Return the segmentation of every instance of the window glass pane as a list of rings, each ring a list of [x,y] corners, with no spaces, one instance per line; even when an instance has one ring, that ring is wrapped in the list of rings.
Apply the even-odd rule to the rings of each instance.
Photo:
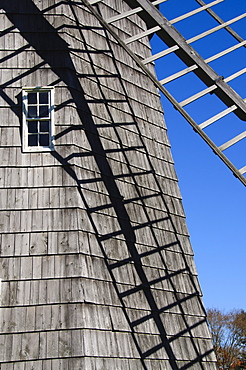
[[[49,140],[49,135],[47,134],[40,134],[39,139],[39,144],[42,146],[48,146],[50,145]]]
[[[28,125],[28,133],[37,133],[38,131],[38,123],[37,121],[31,122],[29,120]]]
[[[38,135],[36,134],[30,134],[32,135],[28,135],[28,146],[37,146],[38,144]]]
[[[32,90],[29,88],[23,90],[23,138],[23,150],[30,151],[46,151],[48,148],[53,149],[51,132],[53,123],[52,121],[53,115],[52,116],[53,105],[51,108],[51,101],[53,96],[53,92],[51,89],[44,87],[46,88],[39,87],[41,88],[33,88]]]
[[[28,93],[28,104],[37,104],[37,93]]]
[[[40,132],[49,132],[49,121],[40,121]]]
[[[28,106],[28,116],[31,118],[36,118],[37,116],[37,106]]]
[[[42,104],[47,104],[49,103],[48,94],[50,93],[46,92],[40,92],[39,95],[39,103]]]
[[[39,109],[39,117],[49,117],[49,106],[47,105],[43,105],[45,106],[40,106]]]

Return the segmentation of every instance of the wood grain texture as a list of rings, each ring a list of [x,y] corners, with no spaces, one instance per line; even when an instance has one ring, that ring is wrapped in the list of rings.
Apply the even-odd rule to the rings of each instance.
[[[3,31],[0,48],[2,87],[0,99],[1,118],[0,179],[1,273],[0,340],[0,361],[2,370],[34,370],[162,369],[173,370],[191,367],[196,370],[214,370],[215,364],[191,246],[158,91],[133,61],[81,3],[60,2],[56,0],[34,1],[28,0],[24,2],[3,2],[0,23]],[[55,151],[50,153],[21,153],[21,88],[49,85],[55,88]],[[113,29],[123,37],[129,37],[138,30],[144,30],[147,25],[136,15],[128,19],[116,22]],[[98,5],[101,14],[107,18],[129,8],[123,0],[110,0]],[[148,37],[131,45],[142,59],[151,55]]]

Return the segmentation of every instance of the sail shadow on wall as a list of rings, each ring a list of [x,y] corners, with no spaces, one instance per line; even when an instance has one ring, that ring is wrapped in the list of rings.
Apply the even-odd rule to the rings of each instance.
[[[2,166],[4,182],[1,189],[4,198],[1,260],[2,264],[1,340],[2,348],[2,368],[33,366],[37,369],[45,368],[70,369],[90,368],[145,369],[163,368],[170,369],[211,369],[215,366],[210,337],[207,327],[189,239],[158,93],[155,86],[88,9],[80,4],[53,2],[48,5],[26,1],[19,4],[3,3],[4,41],[10,43],[2,60],[4,74],[2,100],[6,119],[3,123]],[[21,108],[16,99],[24,88],[54,88],[54,151],[22,151],[20,135]],[[136,16],[134,21],[126,19],[116,32],[127,33],[129,29],[146,29],[146,23]],[[148,37],[139,43],[138,52],[143,58],[150,56]],[[106,5],[102,3],[98,9],[103,14],[115,15],[113,4]],[[116,6],[126,10],[125,2],[118,2]],[[17,45],[12,51],[13,39]],[[28,104],[35,107],[39,103]]]

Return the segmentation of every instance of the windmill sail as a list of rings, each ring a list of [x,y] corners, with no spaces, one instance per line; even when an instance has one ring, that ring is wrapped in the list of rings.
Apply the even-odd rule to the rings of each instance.
[[[157,9],[165,1],[82,0],[77,2],[50,0],[40,2],[29,0],[14,2],[3,0],[1,4],[1,77],[1,261],[0,354],[1,370],[34,369],[72,369],[165,369],[169,370],[186,369],[212,370],[217,368],[191,247],[160,100],[160,89],[193,125],[193,120],[183,108],[163,86],[167,81],[157,81],[149,39],[152,30],[168,45],[161,55],[174,51],[186,63],[188,51],[194,51]],[[193,70],[227,107],[240,120],[244,119],[244,101],[195,52],[187,62],[187,71]],[[191,12],[208,11],[215,17],[210,8],[199,0],[199,6]],[[162,77],[170,80],[187,73],[179,71],[176,76]],[[203,134],[203,129],[194,122],[194,128]],[[241,179],[244,170],[234,170]],[[214,150],[219,152],[223,160],[222,149],[216,146]]]
[[[161,1],[137,0],[126,0],[126,3],[134,10],[130,12],[123,12],[113,17],[102,20],[107,29],[112,32],[118,41],[152,80],[160,90],[171,102],[195,130],[228,167],[241,182],[246,185],[245,175],[246,171],[245,161],[240,167],[230,159],[235,157],[235,153],[240,152],[237,146],[234,152],[230,153],[231,147],[241,142],[246,136],[246,132],[240,121],[246,121],[246,107],[245,100],[228,84],[244,76],[246,69],[238,67],[235,72],[225,77],[221,75],[211,67],[211,63],[241,48],[245,48],[246,42],[232,27],[240,21],[245,20],[246,13],[239,14],[231,19],[224,21],[211,9],[225,0],[217,0],[206,4],[201,0],[195,0],[200,6],[169,21],[155,6],[167,1]],[[203,32],[197,34],[194,26],[194,36],[186,40],[177,30],[174,25],[182,21],[202,12],[207,12],[219,25],[207,29]],[[223,30],[231,36],[230,40],[225,39],[229,46],[207,58],[202,58],[192,46],[193,43],[215,33]],[[121,19],[133,14],[137,14],[145,21],[149,28],[147,31],[142,31],[130,37],[123,39],[116,35],[110,26]],[[159,80],[153,75],[148,67],[151,62],[161,59],[162,66],[165,70],[165,55],[176,54],[188,67]],[[135,52],[132,56],[130,44],[141,39],[145,36],[154,34],[163,42],[163,50],[143,60],[139,59]],[[176,90],[186,90],[187,81],[183,82],[182,77],[192,72],[204,83],[204,89],[178,102],[165,85],[179,79],[179,86],[176,85]],[[196,122],[199,117],[195,119],[183,108],[207,96],[209,94],[213,94],[225,104],[223,111],[215,100],[208,99],[203,106],[203,110],[211,111],[211,105],[218,106],[218,113],[201,122]],[[224,132],[222,119],[227,117],[232,111],[238,118],[236,122],[232,122],[227,130],[227,141],[216,143],[226,135],[221,135],[215,139],[211,133],[206,131],[207,127],[219,121],[222,127],[219,132]],[[237,62],[237,54],[233,60],[236,68],[242,64]],[[231,47],[232,39],[237,42]],[[100,2],[91,0],[91,4]],[[187,22],[187,28],[191,26]],[[235,124],[237,128],[235,135]],[[89,7],[89,3],[85,0]]]

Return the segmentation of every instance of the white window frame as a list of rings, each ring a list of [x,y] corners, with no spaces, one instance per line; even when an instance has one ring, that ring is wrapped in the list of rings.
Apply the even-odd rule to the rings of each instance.
[[[23,152],[45,152],[54,150],[54,87],[27,87],[22,89],[22,115],[23,119],[22,136],[22,148]],[[33,117],[35,118],[28,117],[28,93],[38,93],[40,92],[49,92],[48,110],[49,114],[47,117]],[[32,145],[28,145],[28,137],[31,133],[28,133],[28,123],[32,121],[37,121],[40,129],[40,121],[49,121],[49,145],[47,146],[38,145],[36,146]],[[40,131],[39,129],[37,134],[39,139]],[[39,101],[35,106],[40,107]]]

